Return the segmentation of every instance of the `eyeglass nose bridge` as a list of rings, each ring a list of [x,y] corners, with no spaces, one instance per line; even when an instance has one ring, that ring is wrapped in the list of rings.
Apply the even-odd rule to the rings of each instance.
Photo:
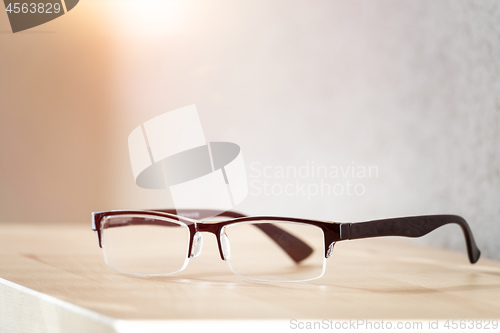
[[[199,254],[199,252],[193,256],[196,250],[201,251],[201,247],[198,249],[196,245],[197,241],[196,240],[196,236],[201,238],[201,232],[206,232],[214,234],[216,238],[221,259],[225,261],[229,259],[229,243],[226,235],[222,231],[223,225],[219,222],[208,222],[210,223],[202,222],[197,222],[196,225],[196,231],[194,239],[190,253],[192,258]]]

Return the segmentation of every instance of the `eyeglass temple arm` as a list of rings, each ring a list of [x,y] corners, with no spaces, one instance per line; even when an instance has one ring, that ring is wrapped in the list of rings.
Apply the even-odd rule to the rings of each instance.
[[[386,236],[421,237],[442,226],[451,223],[459,224],[464,234],[467,246],[468,255],[470,263],[476,263],[480,256],[480,251],[476,244],[471,230],[468,224],[462,217],[454,215],[434,215],[430,216],[419,216],[395,218],[354,223],[341,223],[341,240],[351,239],[357,239]]]
[[[277,226],[272,224],[261,224],[257,223],[253,224],[274,241],[277,245],[281,247],[294,262],[299,263],[311,255],[313,250],[310,246],[299,238]],[[216,214],[219,216],[233,218],[241,218],[246,217],[246,215],[232,211],[226,211],[222,213],[212,210],[202,209],[198,210],[192,209],[167,209],[165,210],[155,210],[161,212],[183,216],[189,217],[193,217],[201,219],[214,216]]]

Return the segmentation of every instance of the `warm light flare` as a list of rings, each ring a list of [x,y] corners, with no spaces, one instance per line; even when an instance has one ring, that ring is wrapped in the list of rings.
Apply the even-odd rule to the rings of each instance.
[[[121,0],[119,1],[108,1],[104,3],[108,8],[110,23],[111,28],[119,34],[134,35],[147,35],[149,36],[157,34],[172,33],[178,30],[181,25],[185,12],[189,2],[182,0]]]

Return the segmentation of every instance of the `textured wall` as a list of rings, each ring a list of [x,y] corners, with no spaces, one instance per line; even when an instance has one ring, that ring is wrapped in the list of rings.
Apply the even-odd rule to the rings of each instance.
[[[85,36],[80,32],[77,39],[91,55],[81,68],[81,77],[105,77],[93,91],[91,79],[81,81],[86,94],[84,104],[90,109],[100,107],[107,112],[95,118],[101,125],[88,124],[82,138],[91,138],[92,131],[107,132],[100,140],[106,144],[104,152],[95,141],[94,152],[76,141],[72,143],[89,161],[95,176],[80,173],[79,210],[78,220],[87,221],[84,211],[106,209],[168,205],[168,195],[162,192],[138,189],[133,182],[128,157],[126,136],[140,123],[160,113],[190,104],[196,104],[208,139],[238,142],[242,148],[253,189],[239,209],[254,214],[276,214],[346,221],[352,221],[405,215],[451,213],[462,215],[468,220],[485,255],[499,260],[500,212],[500,7],[497,1],[341,1],[314,0],[228,1],[149,1],[147,6],[134,6],[132,1],[85,1],[65,18],[54,22],[54,31],[69,36],[78,27],[75,23],[68,29],[71,16],[80,22],[98,12],[103,16],[87,21],[94,27],[104,25]],[[265,177],[257,174],[266,168],[296,170],[310,165],[338,168],[375,166],[378,172],[370,177],[346,176],[320,178],[308,176]],[[2,172],[2,209],[11,220],[33,219],[34,214],[14,212],[15,203],[30,206],[18,190],[18,200],[8,196],[22,176],[11,176],[7,180]],[[429,243],[465,250],[465,244],[459,229],[449,226],[425,238]],[[321,180],[326,186],[345,185],[347,181],[364,186],[363,195],[313,193],[313,187],[304,191],[300,186],[321,185]],[[42,131],[37,138],[43,147],[54,140],[64,143],[68,133],[51,130],[52,136]],[[4,79],[10,73],[5,66],[6,52],[0,53],[2,74],[2,107],[11,95]],[[257,192],[265,181],[279,190],[291,184],[288,194],[265,195]],[[51,192],[46,201],[64,202],[69,200],[63,190]],[[7,119],[3,107],[1,130],[10,126],[9,120],[21,117],[13,111]],[[70,175],[59,178],[54,173],[51,182],[67,185]],[[19,151],[15,145],[3,141],[1,151]],[[2,159],[2,167],[15,171],[16,163]],[[50,211],[39,210],[42,220],[50,219]],[[84,162],[66,155],[68,165]],[[102,52],[107,65],[96,60],[96,53]],[[0,34],[2,48],[12,42]],[[35,107],[35,101],[26,100],[23,108]],[[106,41],[92,48],[92,38]],[[57,164],[57,152],[51,149],[51,159]],[[70,216],[68,211],[60,214],[60,219]],[[57,40],[58,35],[39,35]],[[34,173],[33,179],[43,179],[42,175]],[[107,194],[95,199],[95,193]],[[76,42],[69,49],[78,50]],[[7,53],[10,60],[16,55]]]
[[[129,29],[119,37],[120,61],[116,67],[123,69],[119,92],[127,97],[120,108],[130,122],[117,137],[123,137],[136,123],[159,113],[192,103],[197,104],[208,139],[234,141],[242,146],[252,186],[250,195],[240,209],[255,214],[268,213],[349,221],[404,215],[451,213],[463,215],[471,224],[484,254],[499,259],[498,245],[500,208],[500,80],[498,76],[500,61],[500,7],[496,2],[412,1],[262,1],[245,2],[213,1],[182,9],[177,25],[160,32],[152,21],[150,31],[141,23],[117,23]],[[375,166],[379,172],[369,177],[328,177],[323,181],[328,185],[361,184],[366,191],[361,195],[316,193],[314,186],[321,186],[321,178],[290,175],[302,167],[311,170],[310,164],[330,168]],[[465,245],[459,229],[449,226],[427,238],[428,242],[464,250]],[[136,191],[131,184],[118,201],[137,204],[132,193]],[[267,177],[261,174],[266,170],[288,169],[286,176]],[[266,196],[264,185],[265,181],[277,191]],[[116,165],[125,165],[127,157],[125,152]],[[125,178],[130,171],[122,170]]]

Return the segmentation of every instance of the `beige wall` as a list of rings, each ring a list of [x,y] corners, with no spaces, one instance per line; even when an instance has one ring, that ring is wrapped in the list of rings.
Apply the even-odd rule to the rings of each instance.
[[[266,180],[280,188],[292,183],[317,184],[320,180],[308,177],[271,179],[257,178],[255,169],[270,166],[297,169],[309,163],[326,167],[376,166],[378,175],[368,178],[326,178],[327,185],[351,181],[363,185],[364,195],[314,195],[298,191],[290,195],[257,195],[253,191],[239,209],[254,214],[264,213],[347,221],[416,214],[456,213],[469,220],[483,254],[499,259],[500,173],[500,22],[500,8],[495,1],[465,2],[443,1],[225,1],[184,1],[143,2],[151,7],[138,8],[133,1],[83,1],[68,15],[24,35],[0,34],[0,169],[0,207],[3,221],[42,221],[87,222],[90,211],[103,209],[168,206],[168,193],[139,189],[134,185],[128,159],[127,136],[136,125],[156,115],[188,104],[196,104],[208,139],[237,142],[242,147],[251,182],[260,184]],[[465,244],[458,228],[447,227],[426,238],[431,243],[464,250]],[[8,30],[5,14],[0,16],[0,31]]]
[[[6,13],[2,10],[0,17],[0,209],[2,222],[34,221],[39,222],[88,222],[90,218],[90,208],[108,200],[111,192],[108,185],[101,188],[109,176],[108,164],[110,148],[108,141],[112,106],[110,81],[112,77],[110,70],[112,50],[110,43],[99,36],[99,18],[86,23],[89,13],[68,14],[48,24],[17,34],[11,34]]]

